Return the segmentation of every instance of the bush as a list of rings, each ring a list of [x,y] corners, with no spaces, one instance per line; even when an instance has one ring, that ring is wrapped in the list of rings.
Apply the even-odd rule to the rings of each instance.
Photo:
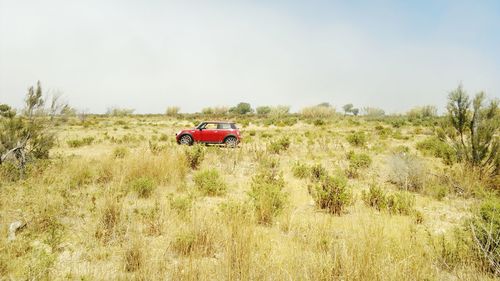
[[[427,170],[425,165],[422,160],[416,157],[409,154],[403,153],[393,154],[393,155],[389,157],[389,165],[390,169],[389,180],[396,185],[401,189],[413,191],[418,191],[422,190],[425,184],[426,179],[427,175]]]
[[[329,105],[328,106],[318,105],[316,106],[306,107],[301,110],[301,115],[305,117],[306,118],[316,118],[314,119],[321,118],[327,118],[331,117],[335,115],[335,108]]]
[[[480,257],[491,270],[497,274],[500,273],[500,199],[496,197],[492,197],[481,204],[475,215],[471,220],[470,224],[470,228],[474,243],[474,247],[478,252]]]
[[[128,149],[125,147],[115,147],[113,151],[113,157],[119,159],[124,158],[128,153]]]
[[[322,165],[318,163],[310,167],[310,179],[313,181],[318,181],[325,177],[328,174],[326,170]]]
[[[272,224],[274,217],[281,213],[287,202],[288,198],[287,194],[283,191],[285,184],[282,174],[278,172],[278,161],[268,160],[262,163],[259,171],[252,179],[250,192],[248,194],[254,203],[257,221],[262,224],[268,225]]]
[[[93,143],[94,139],[94,137],[84,137],[86,138],[78,139],[68,140],[67,143],[69,147],[74,148],[90,145]]]
[[[125,271],[130,272],[134,272],[138,270],[143,266],[144,262],[144,249],[143,251],[144,246],[139,240],[139,238],[134,238],[134,239],[124,252],[124,256],[123,259]]]
[[[298,178],[303,179],[308,177],[310,173],[309,167],[307,165],[297,161],[293,164],[292,168],[292,172],[294,176]]]
[[[346,139],[351,145],[361,147],[366,145],[367,139],[366,135],[364,132],[360,131],[356,132],[355,132],[348,135]]]
[[[315,119],[313,122],[314,125],[317,126],[321,126],[325,125],[325,121],[321,119]]]
[[[227,190],[227,186],[217,170],[213,169],[206,170],[200,171],[195,174],[193,179],[196,187],[199,190],[205,195],[212,196],[217,196],[226,194]]]
[[[214,254],[215,248],[215,243],[216,235],[221,234],[215,232],[211,227],[204,222],[203,221],[201,225],[197,224],[198,225],[193,224],[187,228],[182,230],[176,234],[173,241],[171,245],[174,251],[179,254],[185,256],[210,256]]]
[[[143,198],[147,198],[151,195],[155,188],[155,184],[153,180],[150,178],[146,177],[142,177],[132,181],[131,184],[132,189],[137,193],[139,197]]]
[[[178,115],[180,111],[180,107],[176,106],[169,106],[171,107],[167,107],[165,114],[168,116],[176,116]]]
[[[394,214],[398,214],[409,215],[414,213],[415,200],[415,196],[409,192],[403,191],[398,192],[394,193],[387,196],[387,207],[389,211]]]
[[[387,207],[387,198],[385,193],[378,185],[372,184],[370,187],[368,192],[364,191],[362,191],[362,198],[365,204],[378,210],[385,210]]]
[[[281,152],[281,151],[285,151],[289,148],[290,144],[290,139],[286,136],[284,136],[279,139],[275,141],[271,141],[267,147],[270,152],[273,153],[277,154]]]
[[[456,153],[454,149],[448,144],[442,141],[436,137],[430,137],[416,144],[416,148],[421,151],[426,155],[430,155],[439,158],[443,159],[445,164],[450,165],[456,162]]]
[[[351,177],[357,177],[360,169],[368,168],[371,165],[372,161],[369,155],[368,155],[364,153],[357,154],[352,151],[350,151],[347,156],[347,157],[349,161],[349,166],[347,171],[347,175]]]
[[[171,195],[168,197],[169,201],[170,207],[174,210],[181,216],[186,216],[192,208],[193,204],[193,196],[189,195],[185,195],[179,194],[181,195]]]
[[[120,224],[122,215],[122,211],[121,202],[117,199],[107,199],[104,203],[100,210],[100,215],[95,235],[96,238],[100,239],[104,242],[108,242],[113,238],[120,234]]]
[[[186,158],[190,168],[195,169],[197,169],[204,158],[205,154],[205,152],[204,148],[200,145],[195,145],[195,146],[188,148],[185,152]]]
[[[309,186],[309,192],[312,196],[315,202],[317,207],[327,210],[329,213],[339,215],[343,213],[346,207],[352,203],[352,195],[351,191],[347,188],[347,180],[343,177],[338,176],[334,177],[330,176],[327,176],[322,178],[319,182]]]
[[[380,211],[386,210],[392,214],[400,214],[404,215],[419,214],[414,210],[415,202],[415,196],[409,192],[401,191],[390,194],[386,194],[378,185],[372,184],[367,192],[363,191],[361,196],[366,206],[372,207]]]

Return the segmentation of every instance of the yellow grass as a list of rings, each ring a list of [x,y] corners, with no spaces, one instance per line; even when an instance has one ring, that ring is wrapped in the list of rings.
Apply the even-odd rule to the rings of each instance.
[[[83,127],[76,122],[62,126],[58,144],[51,152],[52,161],[25,180],[14,182],[3,182],[0,188],[0,280],[335,280],[494,280],[494,276],[482,268],[469,249],[448,249],[446,245],[458,245],[453,234],[470,214],[475,198],[449,193],[440,201],[424,191],[416,194],[416,208],[424,219],[418,223],[414,215],[394,215],[365,206],[359,195],[374,182],[390,192],[398,188],[389,182],[387,158],[393,150],[404,144],[416,155],[415,142],[426,137],[426,127],[418,134],[409,126],[398,129],[410,139],[382,138],[374,128],[378,123],[361,120],[356,123],[340,120],[329,123],[320,129],[303,121],[291,127],[279,128],[251,124],[242,131],[244,139],[239,148],[205,147],[205,156],[198,170],[217,169],[227,186],[227,193],[220,196],[205,196],[195,187],[193,176],[196,172],[186,163],[185,150],[191,148],[178,146],[174,139],[174,133],[192,122],[173,118],[148,116],[131,118],[96,118],[91,126]],[[331,174],[343,172],[349,167],[348,150],[369,154],[372,160],[372,165],[347,182],[354,195],[354,203],[347,207],[347,213],[337,216],[318,209],[308,191],[309,180],[293,177],[292,166],[296,160],[308,165],[320,163]],[[266,150],[268,142],[287,135],[292,143],[288,149],[275,155],[284,178],[288,204],[269,226],[258,223],[253,204],[247,193],[261,161],[271,153]],[[138,178],[150,178],[154,183],[153,193],[144,199],[131,189],[131,182]],[[345,139],[353,130],[367,132],[367,147],[354,147]],[[8,225],[15,220],[26,222],[26,226],[18,231],[16,241],[7,241]],[[421,156],[433,174],[443,173],[444,166],[439,159]],[[89,146],[69,147],[65,140],[92,136],[96,140]],[[149,141],[159,144],[159,151],[151,151]],[[451,259],[445,253],[452,251],[461,258]],[[168,140],[158,141],[161,134],[167,134]],[[116,153],[117,148],[125,149],[125,153]]]

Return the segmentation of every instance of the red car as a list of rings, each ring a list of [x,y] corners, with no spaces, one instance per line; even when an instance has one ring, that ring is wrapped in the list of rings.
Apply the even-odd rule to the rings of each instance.
[[[233,122],[222,122],[216,121],[214,122],[203,122],[198,125],[195,129],[182,130],[176,134],[176,139],[178,144],[188,145],[192,145],[194,142],[210,144],[224,144],[230,147],[236,147],[241,139],[240,132]]]

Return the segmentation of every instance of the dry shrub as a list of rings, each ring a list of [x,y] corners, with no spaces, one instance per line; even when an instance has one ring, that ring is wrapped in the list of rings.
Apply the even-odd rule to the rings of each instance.
[[[301,110],[301,115],[307,118],[327,118],[331,117],[335,115],[335,108],[328,106],[309,106],[311,107],[306,107]]]
[[[220,232],[217,225],[216,225],[210,220],[206,218],[194,218],[189,225],[183,227],[176,233],[170,247],[174,250],[175,253],[184,256],[194,256],[203,257],[212,256],[216,251]]]
[[[117,238],[121,233],[122,208],[122,204],[121,199],[109,197],[105,199],[102,205],[98,211],[98,221],[95,233],[95,237],[106,243],[112,240]]]
[[[128,272],[135,272],[139,270],[143,267],[145,263],[144,259],[145,259],[144,247],[145,247],[144,243],[140,237],[133,237],[128,243],[125,250],[123,254],[123,258],[124,270]]]
[[[249,280],[251,276],[251,270],[255,267],[254,250],[258,245],[258,241],[255,239],[254,216],[253,218],[252,206],[244,202],[230,201],[221,205],[220,210],[220,217],[221,223],[225,224],[227,233],[224,242],[224,257],[227,271],[226,274],[228,280]]]
[[[425,184],[428,173],[427,169],[424,163],[421,159],[416,156],[404,153],[398,153],[392,155],[388,158],[388,162],[390,169],[389,180],[393,183],[397,185],[400,189],[412,191],[421,191]]]
[[[191,147],[189,147],[185,150],[185,154],[188,165],[191,169],[197,169],[203,160],[205,155],[205,149],[200,145],[195,145]]]

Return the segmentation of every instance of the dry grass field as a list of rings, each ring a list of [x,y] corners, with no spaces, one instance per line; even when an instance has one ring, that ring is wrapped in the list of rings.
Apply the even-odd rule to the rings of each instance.
[[[0,176],[0,280],[499,280],[478,248],[469,228],[486,203],[498,204],[498,195],[493,192],[499,180],[481,177],[458,163],[447,163],[448,154],[435,148],[433,137],[439,124],[438,119],[422,122],[385,118],[374,120],[362,117],[337,116],[316,121],[292,115],[272,124],[262,117],[234,117],[243,135],[243,142],[235,149],[218,146],[179,146],[175,141],[175,132],[203,120],[203,116],[132,115],[123,117],[89,116],[83,123],[75,117],[58,125],[57,145],[50,151],[50,160],[41,160],[29,166],[25,179],[16,179],[15,172],[4,167]],[[20,220],[24,225],[16,231],[15,239],[8,239],[10,223]]]

